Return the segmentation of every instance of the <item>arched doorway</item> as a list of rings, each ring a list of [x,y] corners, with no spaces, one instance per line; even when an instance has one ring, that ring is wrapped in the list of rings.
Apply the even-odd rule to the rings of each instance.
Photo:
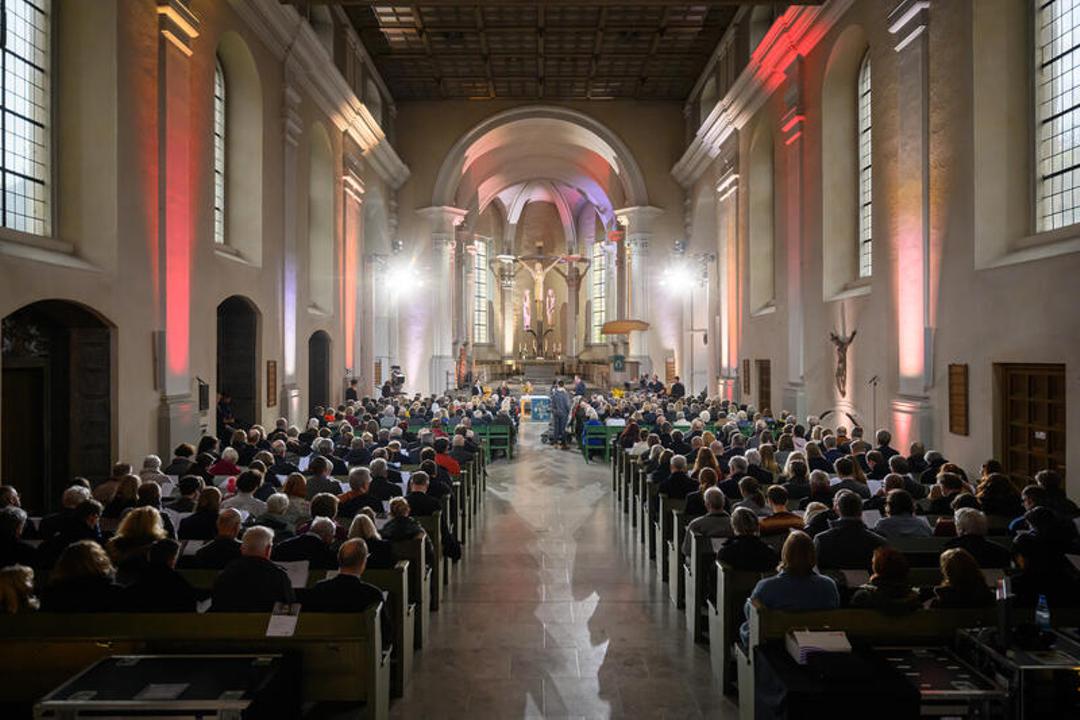
[[[57,506],[58,495],[74,475],[88,478],[91,482],[108,477],[112,461],[113,439],[113,326],[92,310],[71,301],[43,300],[24,307],[4,318],[2,325],[2,478],[19,489],[26,507],[36,512]]]
[[[241,296],[230,296],[217,307],[217,383],[216,390],[219,396],[229,396],[236,427],[247,428],[258,421],[258,390],[259,386],[258,349],[259,311],[249,299]],[[218,434],[222,436],[224,429],[223,418],[218,417]]]
[[[331,366],[331,337],[325,332],[320,330],[313,333],[309,339],[308,347],[309,369],[308,391],[309,395],[309,417],[316,406],[326,407],[333,404],[331,396],[330,382]]]

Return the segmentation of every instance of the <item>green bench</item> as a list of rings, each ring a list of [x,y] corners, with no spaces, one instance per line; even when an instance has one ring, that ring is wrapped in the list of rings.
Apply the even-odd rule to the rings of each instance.
[[[31,704],[93,662],[116,654],[282,654],[300,658],[301,688],[305,702],[363,703],[367,720],[385,720],[389,714],[389,688],[390,654],[383,651],[377,606],[362,613],[300,613],[294,634],[289,637],[267,637],[268,613],[102,613],[86,614],[28,613],[0,616],[0,634],[5,652],[0,653],[0,703]]]

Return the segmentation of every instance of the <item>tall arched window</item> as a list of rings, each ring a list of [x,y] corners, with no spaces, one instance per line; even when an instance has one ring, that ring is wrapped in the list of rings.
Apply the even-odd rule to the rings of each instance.
[[[858,121],[859,205],[859,224],[858,228],[859,246],[859,278],[868,277],[872,275],[872,168],[871,63],[868,51],[859,69],[857,110]]]
[[[598,238],[592,245],[591,266],[592,277],[591,292],[591,316],[590,337],[592,343],[601,343],[603,339],[602,329],[606,320],[608,259],[604,243]]]
[[[473,343],[490,343],[489,324],[489,312],[490,290],[488,274],[488,241],[484,238],[477,237],[474,243],[474,297],[473,320]]]
[[[5,0],[2,4],[3,20],[0,83],[0,107],[3,123],[0,135],[0,172],[3,188],[0,198],[3,226],[20,232],[46,236],[51,234],[51,38],[51,0]]]
[[[224,72],[220,59],[215,63],[213,110],[213,145],[214,159],[213,163],[214,183],[213,208],[213,235],[215,243],[221,245],[225,244],[225,178],[226,156],[226,90]]]
[[[1036,218],[1038,231],[1054,230],[1080,222],[1080,135],[1077,131],[1080,124],[1080,109],[1076,97],[1078,79],[1075,67],[1076,51],[1080,46],[1080,14],[1074,9],[1074,2],[1037,0],[1035,4],[1035,86],[1037,161],[1036,176]]]

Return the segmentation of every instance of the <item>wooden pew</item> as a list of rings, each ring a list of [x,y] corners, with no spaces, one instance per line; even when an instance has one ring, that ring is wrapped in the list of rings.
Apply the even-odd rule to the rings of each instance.
[[[940,556],[948,542],[955,538],[938,537],[912,538],[891,538],[887,544],[903,553],[912,567],[938,567]],[[987,540],[1008,549],[1012,548],[1012,539],[1006,536],[987,536]]]
[[[302,694],[306,702],[364,702],[364,716],[370,720],[383,720],[389,716],[389,653],[383,653],[377,607],[359,614],[300,613],[295,633],[290,637],[267,637],[268,613],[200,613],[142,614],[116,613],[72,614],[38,613],[0,616],[0,635],[5,649],[0,655],[0,672],[5,679],[0,685],[0,702],[30,704],[96,660],[115,654],[190,654],[265,653],[284,654],[300,657]]]
[[[444,578],[443,551],[442,535],[441,528],[442,516],[441,511],[429,516],[418,516],[414,518],[425,530],[432,542],[434,549],[434,563],[430,569],[432,576],[430,587],[430,612],[438,611],[440,604]]]
[[[396,541],[392,543],[393,557],[398,561],[407,561],[409,573],[408,579],[409,601],[416,607],[416,616],[414,626],[414,649],[421,649],[429,636],[430,628],[431,569],[427,563],[423,537],[409,540]]]
[[[659,494],[659,511],[654,522],[655,545],[657,556],[657,568],[659,579],[666,583],[669,579],[669,568],[670,554],[667,543],[672,537],[672,510],[683,510],[685,506],[685,499],[671,500],[666,494]]]
[[[744,619],[744,604],[758,582],[772,573],[737,571],[722,563],[713,561],[716,567],[715,598],[708,600],[708,617],[710,656],[714,675],[719,679],[722,689],[727,692],[734,687],[736,678],[733,651],[734,645],[738,638],[738,631]]]
[[[683,568],[684,576],[685,610],[688,629],[694,642],[701,643],[706,642],[707,614],[707,599],[709,588],[708,580],[710,571],[716,564],[716,540],[695,532],[690,535],[690,546],[691,552]]]
[[[685,500],[681,500],[679,506],[671,508],[671,536],[667,540],[666,550],[668,557],[668,565],[669,597],[677,609],[683,609],[685,600],[685,586],[684,559],[681,550],[682,541],[685,535],[687,520],[684,510],[685,506]]]
[[[390,677],[391,697],[401,697],[409,679],[414,663],[415,605],[409,601],[408,578],[408,562],[403,560],[390,569],[368,569],[363,576],[364,580],[387,592],[388,611],[394,630]],[[217,570],[187,569],[179,572],[194,588],[207,590],[211,589],[219,573]],[[308,577],[307,588],[311,587],[326,577],[328,572],[324,570],[311,570]],[[302,588],[297,594],[302,605]]]
[[[915,644],[950,644],[958,628],[993,625],[996,621],[996,608],[973,610],[920,610],[904,615],[901,622],[896,616],[872,610],[844,609],[828,611],[802,612],[783,612],[751,607],[748,619],[749,629],[749,643],[747,649],[736,643],[734,652],[736,659],[738,678],[740,719],[748,720],[754,719],[754,677],[753,662],[754,648],[767,641],[783,639],[788,631],[796,629],[832,629],[845,631],[849,637],[867,642]]]
[[[642,507],[642,532],[644,536],[644,541],[647,547],[649,560],[657,561],[657,536],[653,529],[655,519],[652,513],[653,504],[658,501],[659,483],[650,481],[646,477],[644,497]]]

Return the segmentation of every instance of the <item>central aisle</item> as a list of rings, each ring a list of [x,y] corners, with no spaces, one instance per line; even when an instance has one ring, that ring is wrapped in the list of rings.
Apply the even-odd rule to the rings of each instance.
[[[431,641],[421,652],[405,697],[393,703],[391,715],[396,718],[511,718],[534,717],[735,718],[738,712],[711,680],[708,650],[689,641],[683,617],[669,602],[651,564],[622,536],[630,531],[622,516],[616,513],[610,491],[610,469],[600,461],[586,465],[580,454],[540,444],[541,425],[523,425],[514,461],[499,460],[489,465],[488,495],[482,516],[453,579],[447,599],[432,619]]]

